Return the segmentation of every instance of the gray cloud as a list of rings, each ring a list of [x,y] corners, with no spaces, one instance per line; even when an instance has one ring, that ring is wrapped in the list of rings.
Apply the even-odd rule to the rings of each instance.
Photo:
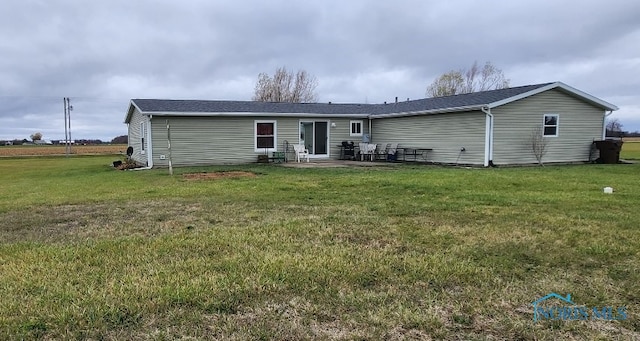
[[[127,131],[122,121],[130,98],[250,99],[258,72],[271,72],[281,65],[293,70],[304,69],[318,77],[320,101],[377,103],[390,100],[423,97],[426,86],[442,72],[469,66],[474,61],[492,61],[517,85],[559,80],[620,106],[621,110],[615,113],[627,129],[640,130],[640,82],[635,75],[640,74],[640,62],[636,42],[640,40],[640,3],[625,1],[537,1],[533,2],[473,1],[432,2],[403,0],[394,2],[348,1],[324,1],[304,2],[288,0],[260,1],[119,1],[80,3],[76,1],[6,1],[0,4],[0,76],[0,139],[26,138],[35,131],[42,131],[46,139],[59,139],[64,137],[62,97],[70,97],[75,108],[72,118],[74,137],[110,139]]]

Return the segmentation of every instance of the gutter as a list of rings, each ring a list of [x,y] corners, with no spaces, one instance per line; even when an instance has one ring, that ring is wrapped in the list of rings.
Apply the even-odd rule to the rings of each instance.
[[[491,108],[487,106],[481,108],[482,112],[486,113],[485,148],[485,152],[484,167],[493,166],[493,138],[494,118],[491,112]]]
[[[429,114],[437,114],[444,113],[459,112],[479,110],[486,108],[486,106],[473,105],[469,106],[465,106],[449,108],[443,108],[426,110],[403,112],[399,112],[380,114],[372,114],[368,115],[368,119],[390,118],[397,117],[402,117],[422,115]]]
[[[606,121],[608,116],[612,115],[613,111],[614,110],[609,110],[608,114],[606,110],[604,113],[603,119],[602,136],[602,140],[605,140],[606,138]]]
[[[142,115],[153,116],[188,117],[292,117],[296,118],[300,117],[305,118],[340,118],[363,119],[369,118],[367,114],[328,114],[306,113],[286,113],[264,112],[141,112]]]

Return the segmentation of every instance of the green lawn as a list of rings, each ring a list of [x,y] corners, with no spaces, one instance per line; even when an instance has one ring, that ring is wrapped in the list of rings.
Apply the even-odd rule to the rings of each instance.
[[[640,165],[589,165],[478,169],[407,166],[370,168],[296,169],[267,165],[176,169],[176,175],[169,176],[167,170],[116,171],[109,167],[113,157],[96,157],[0,159],[0,339],[293,339],[574,339],[640,339],[640,233],[637,225],[640,220]],[[532,302],[552,292],[570,296],[575,303],[589,307],[613,306],[627,309],[625,320],[548,321],[534,322]],[[256,172],[258,177],[192,181],[183,179],[181,173],[238,170]],[[602,194],[604,186],[614,187],[614,195]]]
[[[622,159],[633,160],[640,160],[640,140],[633,140],[631,141],[626,141],[623,143],[622,150],[620,156]]]

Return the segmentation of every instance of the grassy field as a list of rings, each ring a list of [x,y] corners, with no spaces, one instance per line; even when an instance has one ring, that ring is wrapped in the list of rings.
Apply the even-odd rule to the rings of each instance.
[[[633,160],[640,160],[640,138],[625,138],[620,156],[622,159]]]
[[[17,145],[15,146],[0,146],[0,157],[5,156],[41,156],[62,155],[66,154],[66,145]],[[70,154],[77,155],[99,155],[120,154],[124,154],[127,148],[127,145],[121,144],[104,144],[102,145],[75,145],[71,146]]]
[[[407,166],[371,168],[297,169],[266,165],[177,169],[173,177],[166,170],[116,171],[109,167],[114,157],[97,156],[62,158],[4,158],[0,160],[0,294],[0,339],[292,339],[509,339],[532,340],[573,339],[640,339],[640,229],[639,165],[589,165],[478,169]],[[570,296],[576,304],[591,307],[613,306],[626,309],[625,320],[545,321],[534,322],[532,302],[552,292]],[[255,172],[255,177],[220,177],[214,180],[186,180],[183,173],[229,171]],[[614,195],[602,194],[604,186],[614,187]]]

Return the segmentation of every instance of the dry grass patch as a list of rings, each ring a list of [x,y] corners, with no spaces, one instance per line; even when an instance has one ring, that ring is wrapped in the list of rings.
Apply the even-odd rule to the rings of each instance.
[[[97,239],[140,236],[145,237],[153,237],[182,230],[203,224],[197,214],[201,209],[201,205],[197,203],[186,203],[166,201],[153,201],[139,202],[133,201],[125,203],[63,205],[59,206],[39,206],[24,210],[19,210],[0,213],[0,221],[4,221],[4,226],[0,228],[0,239],[8,243],[15,242],[40,242],[47,243],[74,242]]]

